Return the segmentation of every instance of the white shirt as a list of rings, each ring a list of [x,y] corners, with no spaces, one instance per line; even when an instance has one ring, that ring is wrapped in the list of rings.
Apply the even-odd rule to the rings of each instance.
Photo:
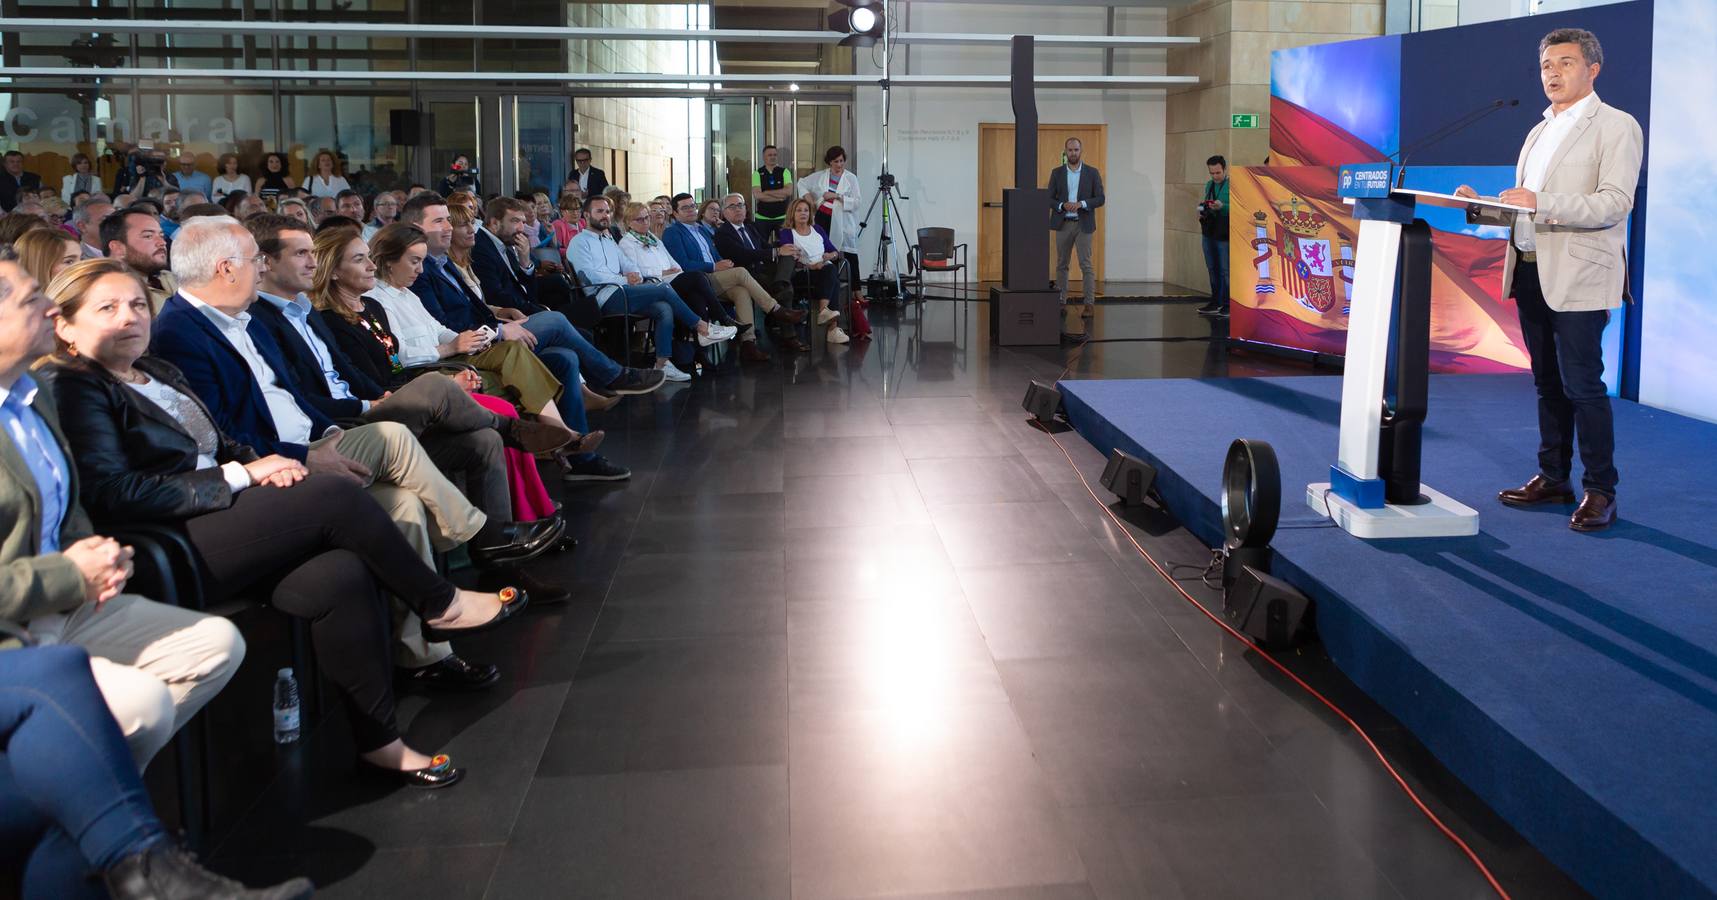
[[[1579,120],[1600,100],[1593,92],[1558,115],[1551,106],[1544,109],[1543,116],[1548,122],[1539,135],[1527,157],[1523,166],[1521,187],[1534,192],[1541,191],[1547,179],[1550,163]],[[1535,250],[1535,237],[1532,215],[1516,214],[1512,240],[1519,250],[1530,252]]]
[[[344,177],[337,175],[331,176],[330,180],[324,181],[320,175],[311,175],[309,181],[310,191],[313,197],[324,197],[335,198],[342,191],[350,189],[350,185]]]
[[[456,338],[457,333],[449,329],[427,312],[420,299],[409,289],[394,287],[377,278],[375,287],[364,296],[377,300],[387,314],[390,329],[399,344],[400,364],[411,366],[433,363],[440,359],[440,345]]]
[[[252,192],[252,182],[249,175],[242,173],[232,179],[228,179],[224,174],[215,177],[212,182],[214,195],[211,199],[216,203],[229,194],[241,191],[248,194]]]
[[[251,316],[242,312],[236,317],[217,310],[181,287],[178,293],[207,318],[246,362],[264,397],[279,440],[286,443],[307,444],[311,441],[312,421],[298,405],[296,398],[280,382],[276,374],[262,357],[247,330]]]
[[[793,242],[806,265],[812,265],[822,260],[827,251],[824,238],[814,227],[808,234],[801,234],[797,230],[789,228],[789,232],[793,237]]]
[[[632,263],[642,277],[663,279],[665,270],[680,268],[659,238],[652,247],[647,247],[633,234],[627,233],[620,242],[620,250],[627,260]]]
[[[1082,165],[1078,166],[1067,165],[1066,170],[1066,182],[1069,201],[1078,201],[1077,195],[1082,171]],[[1079,210],[1071,212],[1064,211],[1064,218],[1071,220],[1078,220],[1080,216]],[[1082,210],[1085,204],[1079,200],[1079,206]]]

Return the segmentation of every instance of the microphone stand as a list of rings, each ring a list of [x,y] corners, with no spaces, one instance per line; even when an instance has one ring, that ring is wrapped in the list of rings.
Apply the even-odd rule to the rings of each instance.
[[[1436,130],[1410,147],[1398,152],[1399,162],[1395,187],[1399,188],[1403,185],[1408,160],[1411,156],[1468,127],[1500,109],[1507,107],[1511,108],[1519,105],[1519,98],[1508,100],[1499,98]]]

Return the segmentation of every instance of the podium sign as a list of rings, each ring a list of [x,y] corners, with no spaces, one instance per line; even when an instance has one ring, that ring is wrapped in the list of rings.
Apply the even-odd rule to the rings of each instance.
[[[1352,164],[1341,166],[1338,173],[1338,195],[1344,199],[1374,199],[1387,198],[1392,190],[1395,167],[1387,162]]]

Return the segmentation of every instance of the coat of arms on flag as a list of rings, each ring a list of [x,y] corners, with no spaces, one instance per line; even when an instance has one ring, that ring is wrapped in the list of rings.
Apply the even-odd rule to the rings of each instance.
[[[1351,261],[1333,259],[1332,241],[1324,235],[1332,224],[1326,217],[1312,209],[1301,209],[1299,198],[1294,198],[1276,207],[1277,219],[1276,251],[1281,260],[1280,287],[1305,308],[1325,315],[1334,308],[1339,297],[1335,270],[1338,265],[1351,265]]]

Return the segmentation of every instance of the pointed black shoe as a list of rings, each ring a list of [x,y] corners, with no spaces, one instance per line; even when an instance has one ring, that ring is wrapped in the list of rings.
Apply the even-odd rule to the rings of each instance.
[[[425,640],[434,643],[446,642],[458,637],[477,634],[495,628],[521,613],[529,605],[529,597],[527,593],[515,587],[507,587],[498,591],[502,604],[496,615],[487,621],[478,625],[462,628],[442,628],[433,626],[425,621],[422,626],[422,634]]]
[[[451,655],[430,665],[412,669],[404,668],[396,669],[396,675],[402,685],[442,691],[475,691],[489,688],[500,680],[500,672],[497,665],[472,663],[456,655]]]

